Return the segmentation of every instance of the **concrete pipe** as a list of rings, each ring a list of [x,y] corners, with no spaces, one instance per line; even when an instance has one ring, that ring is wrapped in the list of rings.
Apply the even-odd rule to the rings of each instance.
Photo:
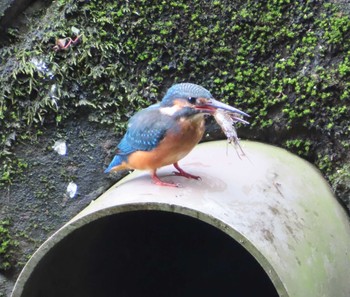
[[[318,171],[308,163],[282,149],[255,142],[242,142],[246,156],[239,157],[234,150],[223,141],[200,144],[181,163],[183,168],[193,174],[201,176],[201,180],[191,180],[171,175],[172,167],[166,167],[158,171],[162,179],[181,183],[181,188],[160,187],[153,185],[147,172],[135,172],[119,182],[59,230],[42,245],[27,263],[18,279],[12,297],[67,296],[229,296],[350,297],[350,230],[347,216],[332,194],[327,184]]]

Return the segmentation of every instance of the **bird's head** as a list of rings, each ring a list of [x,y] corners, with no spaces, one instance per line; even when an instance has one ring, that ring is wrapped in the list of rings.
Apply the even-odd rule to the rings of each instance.
[[[176,84],[169,88],[167,92],[163,98],[160,104],[161,109],[166,113],[171,115],[178,111],[182,109],[186,109],[189,114],[196,114],[200,113],[205,114],[209,114],[213,115],[217,109],[222,109],[227,111],[231,113],[237,114],[243,116],[250,116],[242,111],[236,108],[223,103],[217,100],[215,100],[209,91],[203,87],[195,84],[189,83],[179,83],[181,84]],[[241,122],[248,123],[237,116],[236,120]]]

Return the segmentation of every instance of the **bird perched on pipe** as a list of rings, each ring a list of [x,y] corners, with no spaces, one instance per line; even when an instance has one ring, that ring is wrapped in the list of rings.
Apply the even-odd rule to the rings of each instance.
[[[186,172],[179,166],[178,161],[185,157],[200,141],[205,131],[205,121],[204,116],[208,114],[212,115],[219,109],[238,116],[234,117],[236,121],[247,123],[240,116],[249,116],[241,110],[215,100],[209,91],[203,87],[192,83],[180,83],[172,86],[168,90],[160,103],[151,106],[136,113],[129,121],[126,133],[117,147],[117,153],[108,167],[104,172],[116,171],[126,169],[130,169],[149,170],[154,183],[158,185],[176,187],[180,185],[178,184],[165,182],[160,180],[156,172],[158,168],[168,165],[173,164],[176,169],[175,175],[198,180],[200,177]]]

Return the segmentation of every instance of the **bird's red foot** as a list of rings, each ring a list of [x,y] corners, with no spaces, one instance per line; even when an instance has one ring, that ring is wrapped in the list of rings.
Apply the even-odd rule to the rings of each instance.
[[[174,174],[178,176],[182,176],[188,178],[197,180],[201,180],[201,177],[199,176],[193,175],[186,172],[182,169],[179,167],[178,163],[173,163],[174,167],[178,170],[178,172],[174,171]]]
[[[164,182],[160,180],[156,173],[157,172],[153,172],[151,176],[152,180],[153,180],[154,184],[161,186],[176,187],[181,187],[180,184],[170,183]]]

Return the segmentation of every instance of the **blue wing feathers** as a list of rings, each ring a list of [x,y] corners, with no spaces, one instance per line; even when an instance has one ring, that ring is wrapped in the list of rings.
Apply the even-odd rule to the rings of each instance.
[[[129,155],[136,151],[150,151],[157,147],[159,143],[164,137],[167,131],[171,128],[173,124],[169,116],[161,114],[159,110],[159,105],[154,105],[139,112],[132,117],[129,122],[127,131],[123,138],[117,146],[118,150],[117,154],[105,171],[107,173],[114,167],[120,165],[123,161],[127,161]]]
[[[155,148],[163,137],[164,133],[162,130],[153,129],[153,130],[138,131],[131,128],[124,137],[118,146],[118,148],[121,154],[129,154],[133,152],[138,150],[145,151],[149,151]]]
[[[166,132],[169,128],[169,117],[161,114],[158,106],[153,106],[141,111],[131,118],[128,127],[128,129],[124,137],[118,146],[120,154],[129,154],[135,151],[149,151],[154,149],[165,136]]]

